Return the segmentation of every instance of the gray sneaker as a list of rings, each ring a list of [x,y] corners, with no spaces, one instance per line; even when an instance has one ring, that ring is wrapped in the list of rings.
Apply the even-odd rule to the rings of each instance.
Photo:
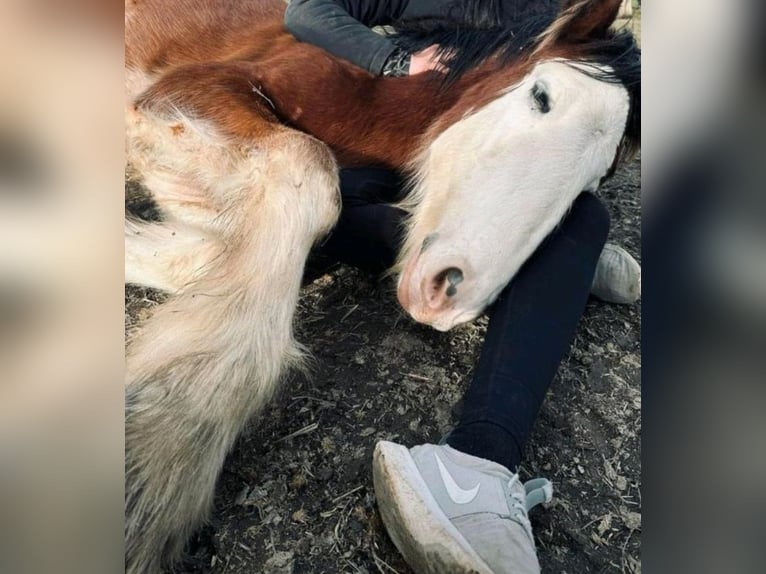
[[[636,302],[641,296],[641,268],[639,263],[623,248],[608,242],[604,247],[597,264],[591,288],[591,294],[604,301],[612,303],[629,304]]]
[[[539,503],[552,500],[552,486],[548,480],[538,478],[521,485],[518,476],[499,464],[460,452],[447,445],[426,444],[409,449],[396,443],[381,441],[375,447],[373,466],[374,485],[380,513],[389,535],[408,563],[417,574],[538,574],[540,570],[527,511]]]

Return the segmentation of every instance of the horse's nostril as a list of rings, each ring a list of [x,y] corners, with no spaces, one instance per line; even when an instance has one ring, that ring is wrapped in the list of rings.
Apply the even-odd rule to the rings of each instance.
[[[446,303],[447,298],[453,298],[457,293],[457,285],[464,281],[464,275],[461,269],[455,267],[451,267],[443,270],[434,276],[428,284],[428,289],[426,295],[426,299],[433,308],[437,307]]]
[[[462,271],[458,268],[453,267],[446,270],[445,274],[447,282],[449,285],[446,291],[446,295],[449,297],[453,297],[457,292],[457,285],[464,280],[464,275]]]

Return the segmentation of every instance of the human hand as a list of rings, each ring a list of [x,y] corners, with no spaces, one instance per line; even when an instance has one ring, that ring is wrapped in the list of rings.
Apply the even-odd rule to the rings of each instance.
[[[437,59],[437,52],[440,47],[437,43],[411,55],[409,70],[409,75],[414,75],[431,70],[434,70],[445,73],[449,70]]]

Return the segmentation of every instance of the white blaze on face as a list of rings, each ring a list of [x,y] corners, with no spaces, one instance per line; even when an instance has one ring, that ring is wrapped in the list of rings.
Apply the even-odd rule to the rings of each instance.
[[[419,185],[414,195],[421,200],[414,210],[397,293],[402,306],[417,320],[443,331],[476,317],[490,304],[540,243],[560,221],[580,192],[595,189],[612,164],[625,128],[630,104],[627,91],[622,85],[593,79],[568,62],[554,61],[538,64],[526,78],[489,104],[447,129],[424,151],[419,172]]]

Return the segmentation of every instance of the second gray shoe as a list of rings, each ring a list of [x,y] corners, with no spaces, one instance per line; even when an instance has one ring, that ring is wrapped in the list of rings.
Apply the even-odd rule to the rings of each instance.
[[[636,302],[641,296],[641,266],[624,248],[608,242],[604,247],[598,261],[591,288],[591,294],[606,302],[624,304],[630,304]]]

